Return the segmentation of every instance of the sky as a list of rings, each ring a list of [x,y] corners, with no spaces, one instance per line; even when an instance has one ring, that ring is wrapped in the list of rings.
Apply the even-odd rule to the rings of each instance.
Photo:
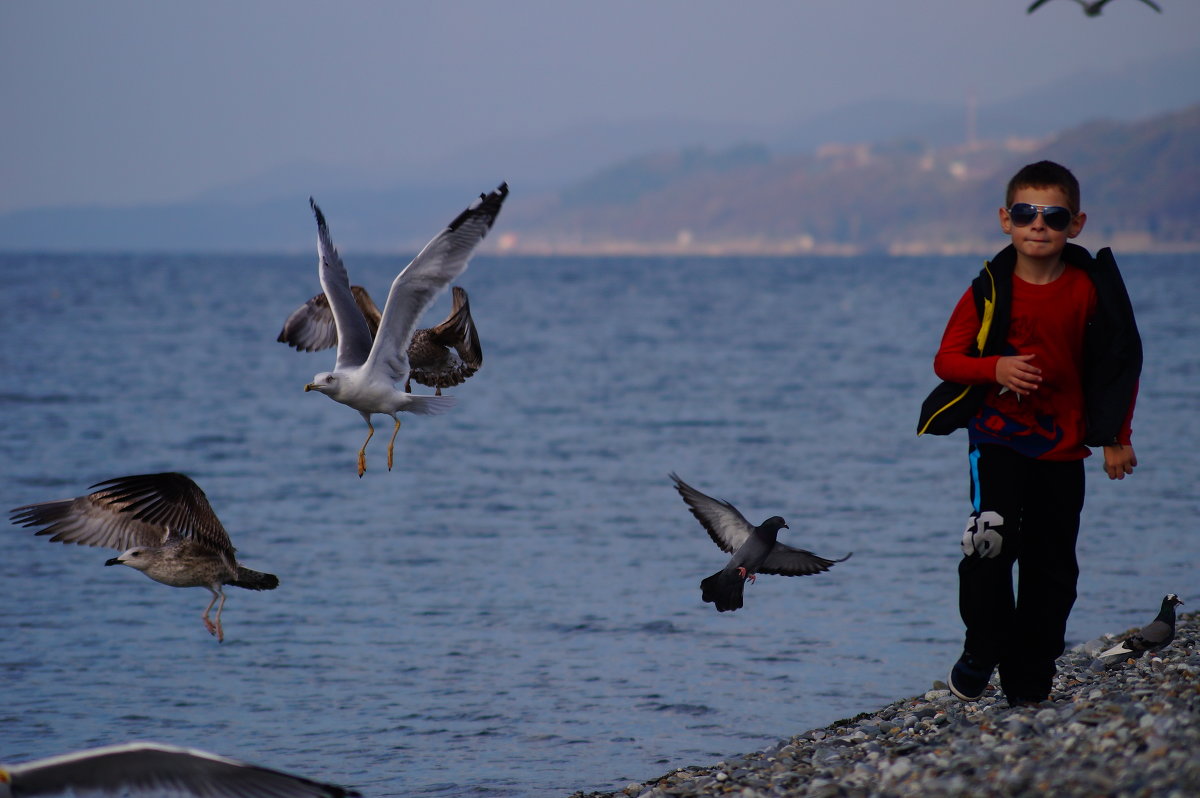
[[[1164,54],[1200,49],[1200,4],[1192,0],[1159,0],[1161,15],[1136,0],[1112,0],[1099,18],[1086,18],[1074,0],[1053,0],[1029,16],[1026,0],[790,0],[607,0],[587,3],[570,0],[440,0],[436,1],[220,0],[189,4],[147,0],[0,1],[0,131],[7,155],[0,162],[0,212],[52,205],[120,206],[181,200],[292,164],[313,163],[384,181],[401,178],[408,167],[499,140],[530,140],[586,125],[669,119],[764,128],[867,100],[891,98],[961,104],[970,91],[986,104],[1052,84],[1064,71],[1105,70]]]

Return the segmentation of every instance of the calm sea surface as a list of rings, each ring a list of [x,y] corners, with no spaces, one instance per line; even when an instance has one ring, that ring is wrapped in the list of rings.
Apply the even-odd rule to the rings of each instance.
[[[302,387],[314,373],[332,367],[333,353],[300,354],[274,341],[285,316],[318,289],[314,257],[2,256],[0,492],[4,507],[79,495],[101,478],[163,470],[185,471],[201,484],[248,566],[280,575],[280,589],[262,594],[230,588],[220,646],[200,624],[207,591],[168,589],[128,569],[102,567],[109,551],[52,544],[10,524],[0,565],[0,761],[14,761],[137,738],[184,744],[357,787],[367,796],[556,796],[646,779],[675,766],[710,763],[927,689],[960,652],[955,569],[968,504],[964,437],[915,438],[916,409],[934,382],[930,362],[951,307],[980,265],[980,259],[586,259],[477,258],[463,278],[484,344],[485,367],[454,394],[460,404],[446,417],[405,417],[393,472],[385,469],[387,419],[369,448],[367,476],[356,478],[354,456],[366,433],[358,414]],[[1148,621],[1166,591],[1198,604],[1200,425],[1200,268],[1194,258],[1130,256],[1121,259],[1146,343],[1146,365],[1135,423],[1138,473],[1110,484],[1093,457],[1080,551],[1083,576],[1068,634],[1073,643]],[[747,588],[745,609],[722,615],[700,601],[699,581],[725,561],[672,489],[668,471],[736,505],[754,522],[778,513],[791,523],[781,540],[849,561],[813,578],[765,577]],[[347,255],[351,276],[381,298],[403,260]],[[443,296],[424,322],[440,322],[450,303]]]

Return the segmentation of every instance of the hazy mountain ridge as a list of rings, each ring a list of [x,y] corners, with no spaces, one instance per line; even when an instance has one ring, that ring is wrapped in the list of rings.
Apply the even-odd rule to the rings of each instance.
[[[742,251],[746,252],[987,250],[996,242],[995,210],[1007,174],[1036,157],[1053,157],[1071,166],[1083,180],[1085,205],[1092,218],[1083,240],[1116,236],[1126,248],[1195,247],[1199,236],[1197,89],[1178,77],[1200,71],[1200,50],[1116,69],[1103,75],[1060,76],[1042,91],[981,106],[969,119],[965,109],[884,99],[824,113],[772,130],[753,122],[720,124],[681,120],[604,121],[549,133],[535,140],[492,141],[488,146],[419,161],[401,176],[335,167],[321,162],[272,168],[183,202],[125,207],[57,207],[0,213],[0,249],[83,251],[311,251],[313,234],[307,199],[312,193],[327,213],[336,239],[345,250],[414,251],[477,194],[507,178],[514,190],[497,233],[484,247],[534,252],[589,251]],[[1097,107],[1109,120],[1076,125],[1071,120],[1098,118]]]
[[[1014,140],[935,148],[910,139],[875,145],[831,145],[812,155],[771,156],[752,146],[714,152],[689,150],[649,155],[619,164],[559,192],[555,202],[544,203],[532,213],[517,209],[505,222],[518,247],[534,251],[695,251],[826,252],[873,250],[902,251],[987,251],[1000,242],[996,215],[1007,179],[1023,164],[1047,157],[1069,165],[1082,182],[1084,207],[1091,219],[1084,238],[1139,249],[1200,248],[1200,110],[1200,105],[1133,123],[1102,121],[1084,124],[1044,141]]]

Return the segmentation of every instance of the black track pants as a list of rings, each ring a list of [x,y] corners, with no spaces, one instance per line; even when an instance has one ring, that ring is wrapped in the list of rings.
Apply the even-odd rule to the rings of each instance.
[[[1010,699],[1041,700],[1048,697],[1055,670],[1055,661],[1065,648],[1065,626],[1076,596],[1078,569],[1075,548],[1085,490],[1083,461],[1045,461],[1028,458],[1004,446],[984,444],[970,447],[972,514],[962,541],[964,557],[959,566],[961,615],[966,627],[965,649],[986,665],[998,665],[1003,692]],[[1012,570],[1015,562],[1018,572],[1015,596]]]

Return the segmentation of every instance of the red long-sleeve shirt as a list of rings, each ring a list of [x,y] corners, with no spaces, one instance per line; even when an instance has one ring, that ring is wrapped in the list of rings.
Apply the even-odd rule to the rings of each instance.
[[[1023,397],[994,383],[998,356],[982,358],[972,356],[980,323],[970,288],[966,291],[954,309],[934,361],[934,372],[942,379],[963,384],[994,384],[979,412],[967,426],[971,443],[995,443],[1011,447],[1030,457],[1051,460],[1078,460],[1091,454],[1083,442],[1086,430],[1085,405],[1082,384],[1083,343],[1088,319],[1095,312],[1097,300],[1093,283],[1082,269],[1067,264],[1062,275],[1049,284],[1029,284],[1014,274],[1011,318],[1006,339],[1006,355],[1036,354],[1030,364],[1041,369],[1042,383],[1029,395]],[[1127,445],[1130,441],[1129,417],[1117,441]]]

